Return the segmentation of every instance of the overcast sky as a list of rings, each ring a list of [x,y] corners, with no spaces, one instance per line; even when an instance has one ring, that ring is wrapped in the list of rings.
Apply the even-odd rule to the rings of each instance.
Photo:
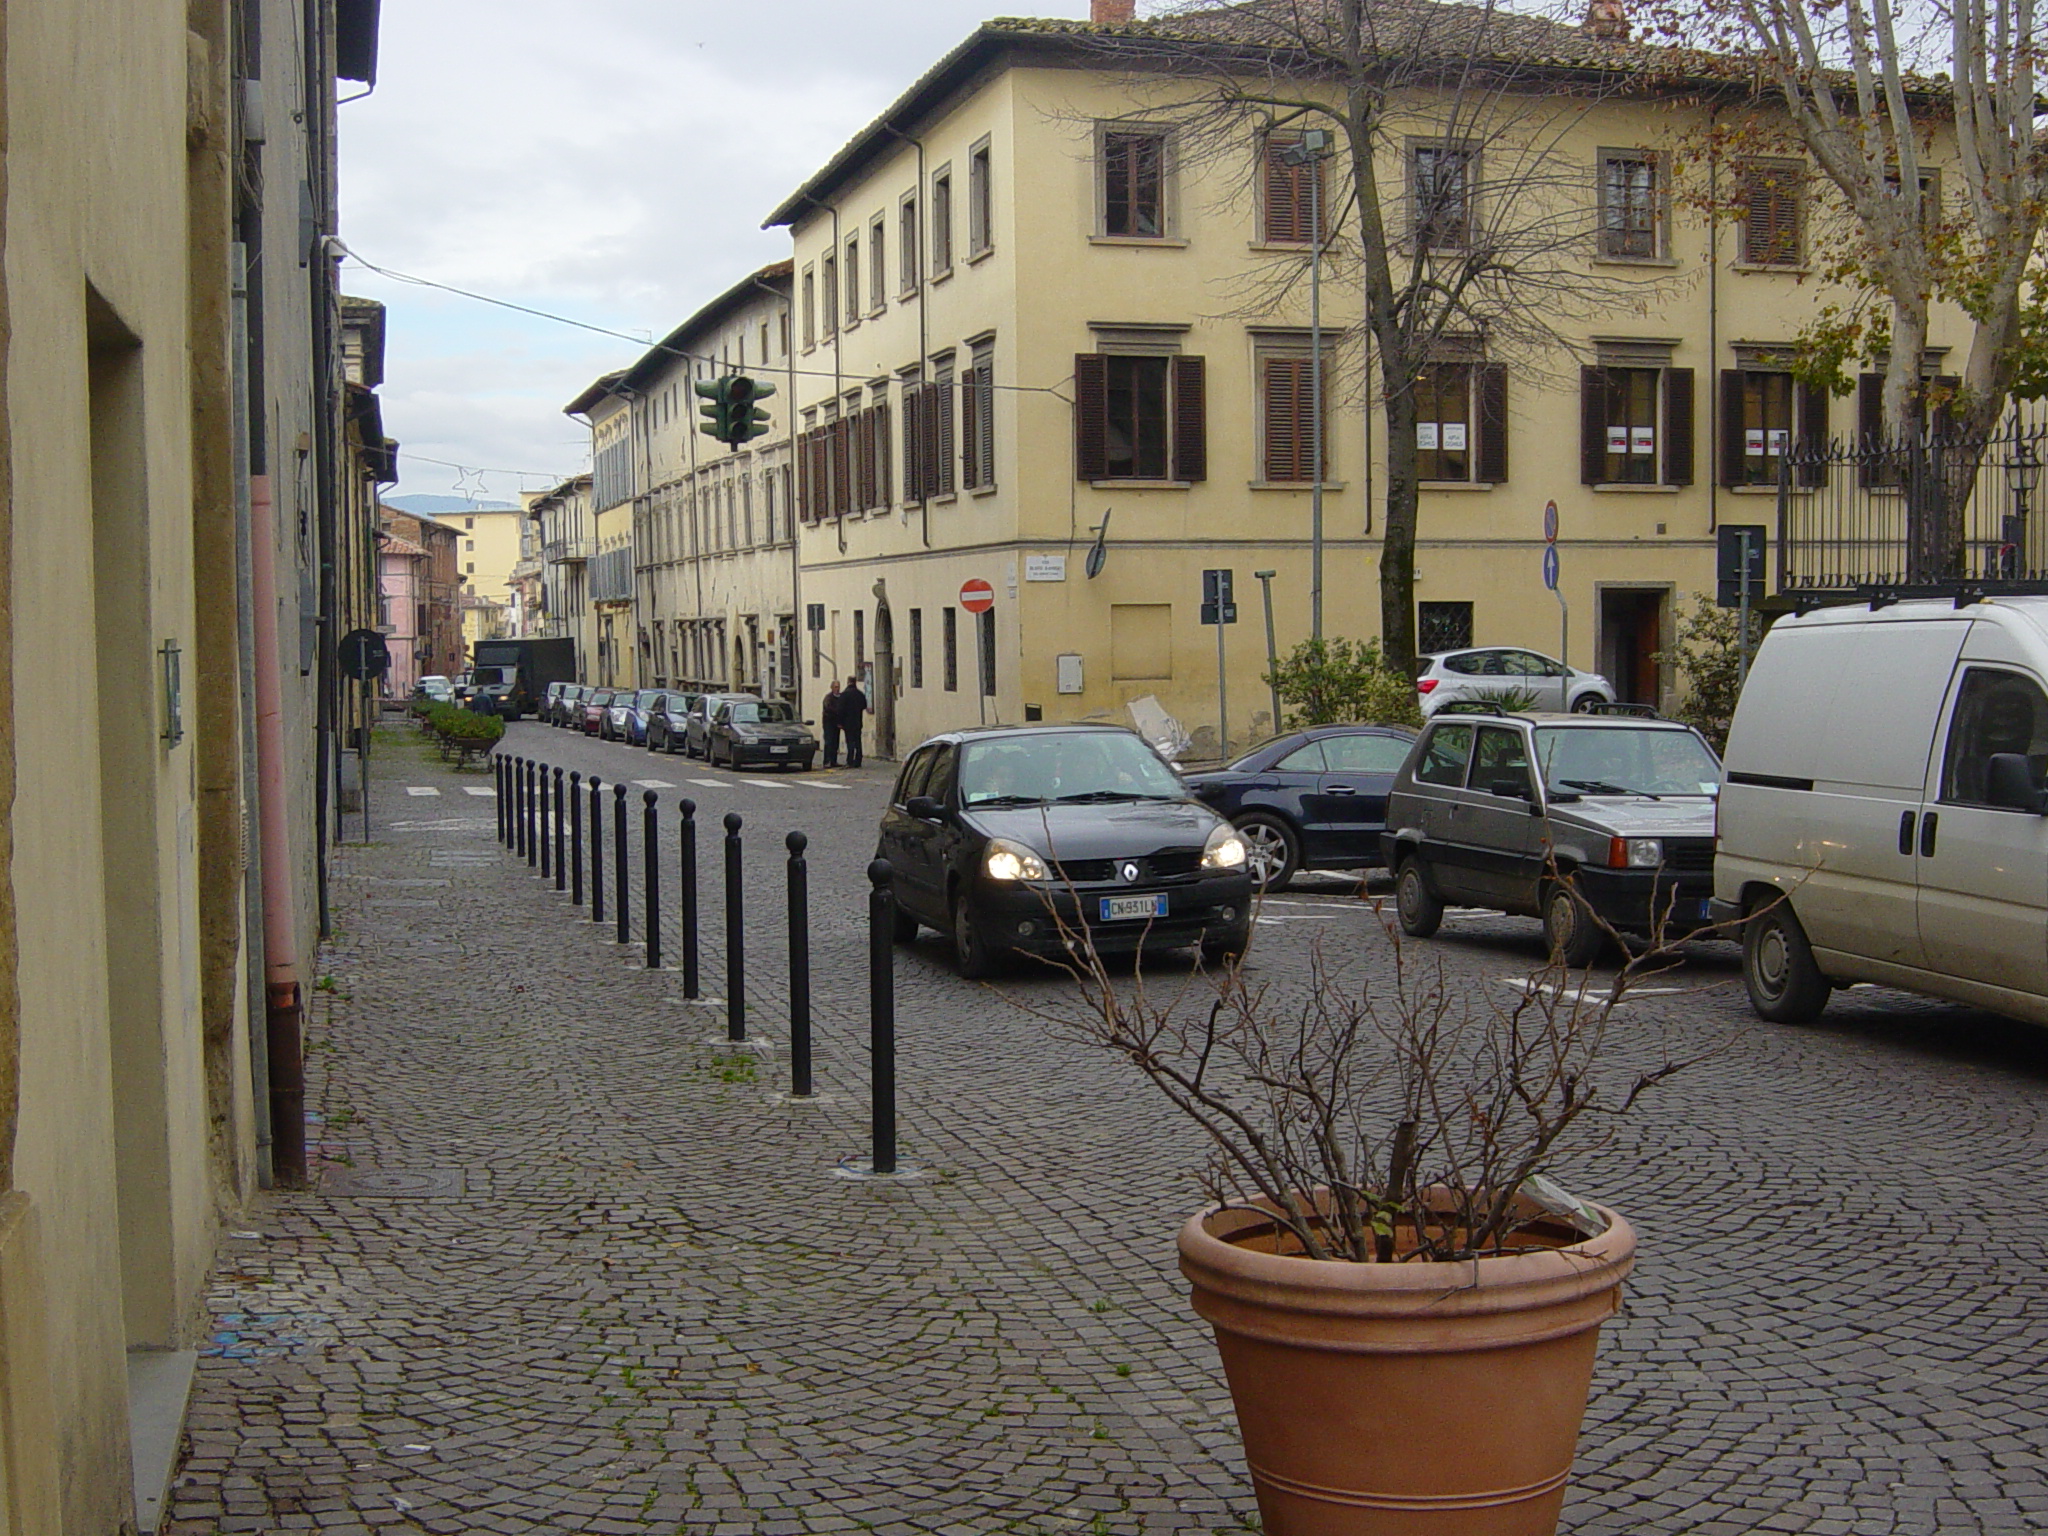
[[[376,92],[342,108],[342,238],[374,264],[654,339],[748,272],[789,252],[787,230],[761,231],[762,218],[982,19],[1001,14],[1086,16],[1089,0],[574,0],[385,0]],[[634,360],[638,346],[378,276],[351,262],[343,265],[344,289],[390,306],[383,422],[402,447],[400,493],[456,493],[505,502],[588,464],[588,440],[560,409],[596,375]]]

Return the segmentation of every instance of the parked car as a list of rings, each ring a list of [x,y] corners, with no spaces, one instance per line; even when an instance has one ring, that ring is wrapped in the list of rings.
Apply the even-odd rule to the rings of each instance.
[[[1192,794],[1232,821],[1247,844],[1252,881],[1260,891],[1283,891],[1299,869],[1364,869],[1381,864],[1387,794],[1416,736],[1406,728],[1332,724],[1285,733],[1254,746],[1227,767],[1183,775]]]
[[[1744,980],[1753,1008],[1767,1020],[1802,1023],[1820,1014],[1832,988],[1864,980],[1902,987],[2039,1023],[2048,1022],[2048,597],[2016,596],[1958,606],[1950,599],[1831,609],[1780,619],[1761,643],[1732,720],[1715,878],[1716,916],[1742,922]]]
[[[1140,737],[1119,727],[1094,724],[973,727],[933,737],[907,756],[882,820],[878,851],[896,870],[897,939],[908,942],[923,924],[951,935],[962,976],[982,976],[1013,951],[1058,958],[1069,955],[1072,936],[1085,933],[1101,953],[1199,945],[1212,960],[1241,954],[1249,941],[1252,894],[1245,843],[1228,821],[1192,797],[1167,763]]]
[[[1397,913],[1405,933],[1425,939],[1437,931],[1447,902],[1541,917],[1549,947],[1575,968],[1592,962],[1605,936],[1597,917],[1621,932],[1683,934],[1706,924],[1713,887],[1716,800],[1722,767],[1703,737],[1681,723],[1630,714],[1458,714],[1430,720],[1400,771],[1389,796],[1383,845],[1387,865],[1395,871]]]
[[[1511,692],[1529,695],[1531,708],[1546,711],[1581,711],[1616,700],[1616,689],[1603,675],[1577,670],[1556,659],[1522,648],[1488,647],[1434,653],[1421,657],[1416,686],[1423,715],[1430,716],[1451,700],[1495,701]]]
[[[701,694],[671,690],[656,691],[652,694],[647,710],[644,732],[645,744],[650,751],[671,754],[684,751],[687,746],[687,716]]]
[[[581,730],[583,724],[583,705],[591,691],[588,685],[573,683],[562,683],[552,723],[559,727]]]
[[[606,734],[612,739],[632,745],[645,745],[647,712],[652,700],[659,696],[660,690],[644,689],[640,690],[622,690],[616,693],[606,715]]]
[[[440,703],[455,703],[454,685],[445,675],[427,675],[419,678],[414,685],[415,696],[425,697]]]
[[[751,764],[812,770],[818,750],[818,741],[804,722],[797,720],[791,707],[781,700],[729,699],[716,706],[707,729],[707,760],[716,767],[723,758],[725,765],[737,771]]]
[[[587,689],[583,697],[578,704],[580,729],[587,735],[601,735],[606,712],[616,690],[602,687],[592,687]]]
[[[736,701],[760,702],[757,695],[742,693],[708,693],[697,697],[685,718],[685,751],[687,756],[708,758],[712,718],[721,704]]]
[[[535,712],[536,719],[548,725],[559,725],[563,690],[572,685],[559,681],[548,683]]]

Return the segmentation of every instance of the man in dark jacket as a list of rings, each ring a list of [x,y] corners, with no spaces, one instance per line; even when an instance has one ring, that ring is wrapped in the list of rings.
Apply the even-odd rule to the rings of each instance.
[[[823,764],[827,769],[838,766],[841,733],[842,699],[839,682],[835,678],[820,707],[820,723],[822,734]]]
[[[839,714],[840,730],[845,742],[847,767],[859,768],[863,762],[862,737],[864,726],[864,716],[871,708],[857,677],[850,677],[839,695]]]

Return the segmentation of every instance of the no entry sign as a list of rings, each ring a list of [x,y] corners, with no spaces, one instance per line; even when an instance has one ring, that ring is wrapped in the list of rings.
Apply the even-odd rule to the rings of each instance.
[[[960,588],[959,601],[962,608],[971,613],[977,614],[988,611],[994,606],[995,594],[993,588],[985,579],[970,579]]]

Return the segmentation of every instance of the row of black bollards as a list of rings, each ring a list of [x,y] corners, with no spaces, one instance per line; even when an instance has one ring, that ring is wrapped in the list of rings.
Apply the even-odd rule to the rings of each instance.
[[[582,908],[585,891],[584,776],[525,758],[496,754],[492,760],[497,784],[499,841]],[[894,937],[895,901],[891,866],[883,859],[868,865],[871,1059],[871,1172],[896,1174]],[[804,832],[786,834],[791,1098],[814,1099],[807,844]],[[743,817],[730,812],[723,817],[727,1041],[747,1041]],[[700,911],[696,803],[687,797],[679,800],[678,902],[684,998],[696,1002],[701,992],[699,932]],[[651,788],[642,794],[643,930],[646,968],[662,970],[659,796]],[[631,942],[627,785],[612,784],[612,919],[619,944]],[[604,781],[592,774],[588,780],[588,882],[591,922],[606,922]]]

